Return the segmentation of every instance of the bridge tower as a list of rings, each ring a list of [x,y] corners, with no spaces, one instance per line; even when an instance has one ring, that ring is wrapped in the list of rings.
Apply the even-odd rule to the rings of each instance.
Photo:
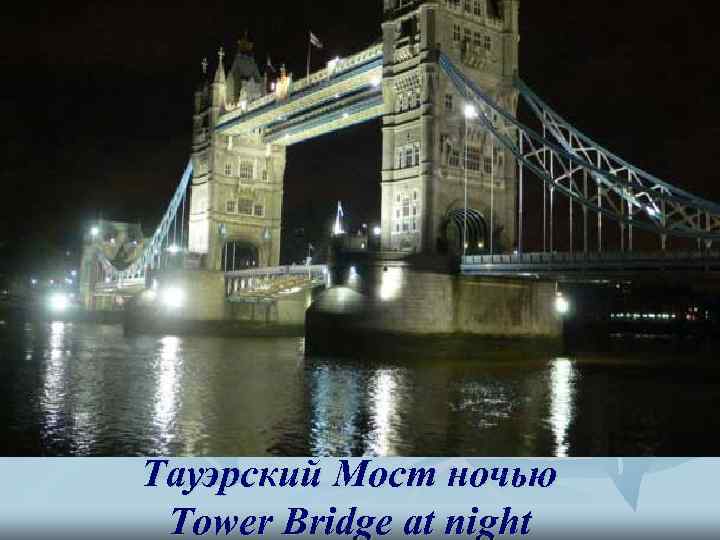
[[[213,271],[247,268],[257,266],[275,266],[279,264],[281,215],[286,153],[285,147],[263,143],[261,133],[254,133],[243,136],[230,136],[219,133],[217,129],[219,119],[224,112],[246,107],[249,102],[265,95],[268,91],[266,75],[262,77],[253,56],[253,45],[246,38],[239,41],[235,58],[227,74],[224,65],[224,52],[221,48],[218,55],[218,64],[212,83],[205,79],[195,94],[195,110],[193,126],[193,178],[189,224],[189,252],[202,260],[202,268]],[[207,62],[203,62],[203,73],[207,73]]]
[[[494,231],[493,252],[510,251],[516,243],[517,195],[517,172],[514,158],[503,151],[477,120],[466,121],[466,99],[457,92],[438,64],[439,54],[443,53],[485,92],[513,116],[517,113],[517,94],[512,83],[518,69],[519,28],[518,23],[519,0],[384,0],[384,64],[383,89],[385,105],[383,124],[382,206],[382,242],[385,249],[411,249],[419,252],[457,254],[463,250],[466,164],[468,190],[468,254],[486,252],[490,246],[490,223]]]

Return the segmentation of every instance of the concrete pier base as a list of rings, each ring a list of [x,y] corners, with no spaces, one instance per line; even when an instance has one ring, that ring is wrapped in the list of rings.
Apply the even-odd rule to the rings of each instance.
[[[392,336],[391,341],[399,344],[406,340],[444,336],[460,336],[522,340],[529,338],[559,342],[562,336],[562,321],[555,313],[555,283],[529,280],[466,277],[451,273],[418,267],[409,262],[380,260],[348,265],[337,269],[336,285],[319,296],[308,311],[306,319],[306,352],[315,355],[345,354],[365,349],[372,352],[376,338]]]
[[[211,335],[227,337],[245,337],[286,336],[299,337],[304,335],[305,311],[311,302],[312,290],[305,290],[275,298],[262,299],[258,298],[231,299],[226,296],[225,278],[223,273],[203,270],[181,270],[158,275],[158,289],[153,293],[143,293],[126,307],[125,327],[127,332],[160,334],[165,333]],[[169,305],[166,296],[178,295],[177,305]]]

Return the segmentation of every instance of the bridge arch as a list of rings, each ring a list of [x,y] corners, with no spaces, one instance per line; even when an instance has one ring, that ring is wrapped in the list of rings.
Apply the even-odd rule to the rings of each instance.
[[[488,232],[488,223],[480,211],[470,208],[458,208],[448,212],[441,223],[438,251],[452,255],[462,255],[464,251],[464,239],[467,243],[467,254],[473,254],[485,253],[489,241]],[[467,224],[467,237],[464,238],[466,222]]]
[[[238,239],[228,239],[223,244],[221,256],[221,267],[222,271],[227,272],[237,271],[255,268],[261,265],[260,256],[260,250],[253,243],[246,240]]]

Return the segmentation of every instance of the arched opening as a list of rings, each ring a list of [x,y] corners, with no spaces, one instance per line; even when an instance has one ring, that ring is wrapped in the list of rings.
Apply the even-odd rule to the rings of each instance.
[[[259,265],[259,260],[258,249],[250,243],[243,241],[227,241],[223,246],[221,266],[224,272],[229,272],[255,268]]]
[[[469,255],[482,254],[487,252],[488,246],[488,228],[484,218],[477,210],[467,208],[467,219],[464,209],[457,209],[449,212],[443,222],[440,237],[439,251],[454,256],[461,256],[465,252]],[[465,251],[465,243],[467,243],[467,250]]]

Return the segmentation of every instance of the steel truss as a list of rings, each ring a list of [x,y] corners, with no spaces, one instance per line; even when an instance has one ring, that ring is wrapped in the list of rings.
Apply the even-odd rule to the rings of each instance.
[[[549,251],[553,251],[552,211],[555,192],[569,198],[572,251],[573,205],[577,204],[583,210],[584,238],[584,250],[588,251],[587,220],[589,211],[597,214],[597,230],[598,248],[602,250],[603,215],[620,224],[623,250],[633,248],[633,228],[659,235],[663,250],[668,237],[695,238],[700,246],[710,247],[713,241],[720,240],[720,205],[698,197],[661,180],[623,160],[581,133],[549,107],[519,79],[514,86],[543,125],[543,134],[538,133],[520,122],[496,103],[453,65],[446,55],[440,54],[440,65],[460,94],[478,109],[478,121],[517,159],[520,172],[520,235],[522,235],[522,195],[525,170],[529,170],[544,183],[550,195],[550,232]]]
[[[165,252],[172,247],[179,251],[183,251],[187,243],[185,220],[187,195],[190,182],[193,173],[192,160],[186,167],[179,184],[161,221],[154,233],[150,241],[145,247],[142,253],[127,269],[121,270],[114,267],[101,250],[97,249],[97,257],[111,283],[135,282],[145,278],[147,269],[154,270],[162,267],[166,261]]]

